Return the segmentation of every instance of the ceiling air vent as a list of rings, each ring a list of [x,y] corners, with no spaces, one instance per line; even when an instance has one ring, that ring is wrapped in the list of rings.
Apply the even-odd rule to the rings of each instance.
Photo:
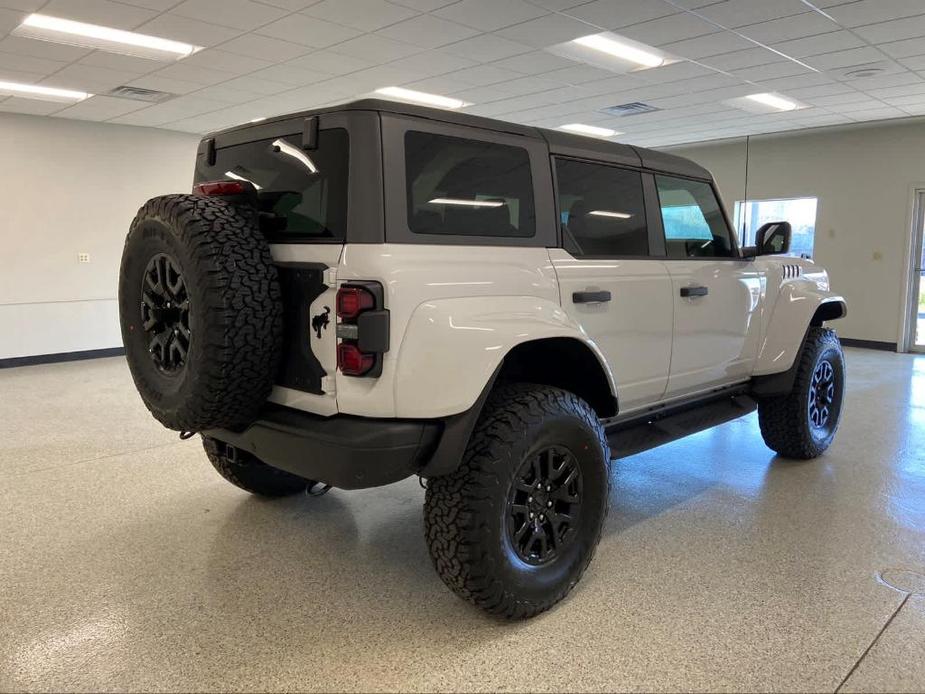
[[[602,111],[611,115],[623,117],[659,111],[660,109],[651,105],[640,102],[632,102],[613,106],[602,109]]]
[[[161,102],[177,96],[171,93],[154,90],[131,86],[122,85],[111,90],[106,95],[122,98],[155,103]]]

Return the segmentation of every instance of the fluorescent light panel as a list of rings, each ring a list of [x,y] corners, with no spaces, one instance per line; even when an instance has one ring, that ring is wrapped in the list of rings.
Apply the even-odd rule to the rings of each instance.
[[[19,83],[0,81],[0,94],[55,102],[70,103],[86,99],[94,95],[85,92],[51,87],[40,85],[23,84]]]
[[[578,123],[560,125],[558,129],[585,135],[603,138],[611,137],[620,133],[612,129]]]
[[[746,98],[758,103],[783,111],[788,111],[798,109],[798,104],[792,101],[771,93],[757,93],[755,94],[747,95]]]
[[[590,48],[647,68],[659,67],[669,61],[663,56],[643,49],[631,44],[627,41],[617,40],[598,34],[573,39],[573,43]]]
[[[177,60],[188,56],[202,49],[203,47],[158,37],[36,13],[28,16],[12,33],[16,36],[101,50],[155,60]]]
[[[436,204],[478,207],[485,207],[494,208],[503,206],[505,204],[503,201],[491,200],[477,200],[467,199],[445,198],[435,198],[428,201],[429,203]]]
[[[392,86],[374,90],[376,93],[387,96],[406,101],[443,108],[452,109],[460,108],[472,104],[458,99]]]

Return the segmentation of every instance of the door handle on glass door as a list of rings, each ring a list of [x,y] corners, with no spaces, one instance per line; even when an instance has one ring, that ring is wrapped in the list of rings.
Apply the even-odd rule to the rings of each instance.
[[[572,293],[572,300],[574,304],[583,303],[598,303],[609,302],[611,299],[611,292],[606,290],[602,291],[577,291]]]
[[[689,286],[680,288],[680,296],[685,298],[694,297],[707,296],[709,291],[707,287],[703,286]]]

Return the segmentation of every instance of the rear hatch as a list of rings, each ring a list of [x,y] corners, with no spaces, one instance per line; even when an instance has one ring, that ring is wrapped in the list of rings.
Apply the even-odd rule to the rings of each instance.
[[[347,128],[319,128],[308,138],[303,132],[303,124],[311,119],[293,119],[274,124],[263,124],[202,141],[197,159],[195,183],[232,179],[248,184],[245,196],[258,210],[260,228],[270,244],[271,253],[278,267],[284,303],[284,353],[271,401],[322,414],[336,413],[333,377],[336,369],[335,306],[334,276],[346,237],[349,154],[350,146]]]

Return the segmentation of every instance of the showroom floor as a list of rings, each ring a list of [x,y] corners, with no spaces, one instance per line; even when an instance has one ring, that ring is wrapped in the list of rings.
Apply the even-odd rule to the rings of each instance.
[[[839,437],[827,456],[813,462],[777,461],[761,442],[754,416],[617,463],[611,513],[595,561],[571,597],[550,613],[525,623],[502,623],[484,616],[450,594],[431,569],[422,535],[422,491],[416,479],[382,489],[271,501],[255,499],[224,482],[209,468],[198,440],[182,442],[149,418],[133,388],[125,363],[120,358],[0,371],[0,538],[0,690],[707,690],[894,691],[925,688],[925,359],[849,349],[850,397]],[[881,575],[912,594],[884,585]]]

